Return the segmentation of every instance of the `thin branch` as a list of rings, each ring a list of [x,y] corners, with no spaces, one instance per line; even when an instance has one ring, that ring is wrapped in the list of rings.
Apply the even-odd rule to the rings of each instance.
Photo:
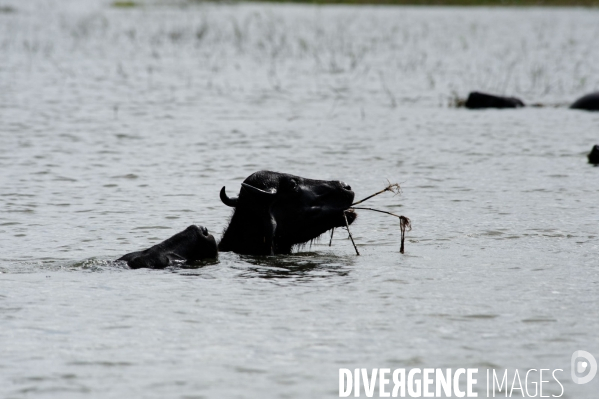
[[[351,209],[368,210],[383,213],[400,218],[401,217],[403,216],[399,215],[389,212],[376,209],[372,208],[360,207],[353,207],[349,209]]]
[[[398,218],[400,222],[401,242],[400,249],[400,253],[404,254],[404,247],[405,235],[406,229],[411,231],[411,224],[410,219],[404,216],[395,214],[390,212],[380,210],[372,208],[362,207],[354,207],[376,196],[388,191],[393,193],[397,195],[401,192],[401,187],[396,183],[392,184],[387,180],[388,185],[384,189],[365,198],[357,202],[353,203],[348,210],[358,209],[361,210],[368,210],[386,214],[393,216]],[[344,212],[347,229],[357,254],[360,255],[354,242],[350,231],[348,222]],[[331,235],[331,243],[332,241],[332,233]]]
[[[330,238],[329,247],[331,247],[332,243],[333,236],[334,232],[334,228],[331,229],[331,234]]]
[[[352,204],[351,206],[357,205],[364,202],[369,199],[381,194],[385,192],[392,192],[396,195],[400,193],[401,188],[400,187],[398,183],[391,184],[388,182],[389,183],[387,187],[382,190],[367,197],[359,201]]]
[[[398,215],[393,213],[372,208],[358,207],[354,207],[350,209],[368,210],[386,214],[399,218],[400,224],[401,240],[400,249],[400,253],[404,254],[404,246],[406,228],[409,232],[411,229],[411,223],[410,219],[402,215]]]
[[[349,228],[349,224],[346,216],[346,212],[344,210],[344,213],[343,213],[347,229],[348,232],[353,245],[357,255],[358,257],[360,254],[357,248],[353,239],[353,237]]]
[[[399,216],[400,222],[401,239],[400,248],[400,253],[404,255],[404,243],[406,227],[410,230],[411,230],[411,224],[410,219],[407,218],[403,216]]]

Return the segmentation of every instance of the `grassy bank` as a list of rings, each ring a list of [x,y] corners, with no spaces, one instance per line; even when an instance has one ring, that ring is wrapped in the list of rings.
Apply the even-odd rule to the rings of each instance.
[[[599,0],[258,0],[262,1],[280,3],[302,3],[325,4],[376,4],[399,5],[439,6],[559,6],[563,7],[570,6],[574,6],[595,7],[599,6]]]
[[[254,1],[278,3],[330,4],[367,4],[374,5],[378,4],[391,5],[439,6],[540,6],[567,7],[599,7],[599,0],[249,0]],[[145,5],[143,1],[133,1],[126,0],[122,1],[114,1],[111,6],[119,8],[131,8]],[[244,0],[188,0],[189,3],[204,3],[213,2],[234,3],[241,2]]]

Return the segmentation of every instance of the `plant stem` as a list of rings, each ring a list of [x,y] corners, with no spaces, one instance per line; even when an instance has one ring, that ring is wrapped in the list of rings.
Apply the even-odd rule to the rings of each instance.
[[[399,218],[400,224],[401,239],[400,248],[400,253],[404,254],[404,248],[405,234],[406,228],[411,231],[411,224],[410,219],[406,217],[401,215],[397,215],[393,213],[372,208],[358,207],[353,207],[352,209],[368,210],[386,214]],[[344,215],[345,217],[345,212]],[[347,219],[346,222],[347,224]],[[351,233],[350,236],[351,238]],[[353,238],[352,241],[353,243]]]
[[[395,214],[390,212],[379,210],[373,208],[359,207],[352,207],[352,209],[368,210],[383,213],[388,214],[399,218],[403,216],[397,215]]]
[[[353,237],[349,228],[349,224],[347,219],[345,211],[343,213],[347,229],[348,232],[353,245],[357,255],[358,257],[360,254],[357,248],[353,239]]]
[[[397,193],[395,194],[399,193],[399,185],[397,184],[389,184],[386,188],[363,199],[359,201],[352,204],[351,206],[353,206],[362,203],[367,200],[383,193],[389,191]]]

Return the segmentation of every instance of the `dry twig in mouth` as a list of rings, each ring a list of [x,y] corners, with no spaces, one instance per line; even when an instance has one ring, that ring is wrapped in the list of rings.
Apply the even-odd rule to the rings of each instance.
[[[366,201],[367,200],[372,198],[385,192],[392,192],[396,195],[400,193],[401,188],[400,188],[399,184],[396,183],[392,184],[388,182],[388,186],[384,189],[361,200],[352,204],[351,206],[357,205]]]
[[[398,183],[391,184],[388,180],[388,185],[384,189],[361,200],[352,204],[348,210],[344,211],[344,215],[348,231],[349,233],[349,225],[345,216],[345,212],[350,211],[357,209],[364,210],[368,210],[382,213],[390,215],[398,218],[400,222],[401,241],[400,248],[400,253],[404,254],[404,247],[405,235],[406,229],[411,231],[411,223],[410,219],[402,215],[398,215],[393,213],[372,208],[361,207],[357,207],[353,206],[364,202],[378,195],[388,191],[393,193],[397,195],[402,191]],[[349,234],[357,254],[359,254],[350,231]],[[331,239],[332,241],[332,234]]]
[[[348,232],[353,245],[357,255],[358,257],[360,254],[357,248],[353,239],[353,237],[349,228],[349,224],[346,215],[346,211],[343,212],[343,213],[347,229]]]
[[[349,209],[353,209],[367,210],[383,213],[400,218],[404,216],[399,215],[389,212],[376,209],[372,208],[360,207],[353,207]]]
[[[393,213],[372,208],[358,207],[357,206],[349,209],[353,209],[368,210],[382,213],[390,215],[399,218],[400,222],[401,240],[400,249],[400,253],[404,254],[404,248],[405,234],[406,228],[409,232],[411,229],[411,223],[410,219],[402,215],[398,215]]]

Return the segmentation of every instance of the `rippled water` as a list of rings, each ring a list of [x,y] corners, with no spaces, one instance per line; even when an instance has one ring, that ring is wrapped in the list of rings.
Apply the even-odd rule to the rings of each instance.
[[[599,355],[597,169],[586,164],[585,154],[598,142],[599,114],[568,110],[563,105],[599,87],[598,9],[335,7],[255,5],[161,5],[119,10],[102,1],[12,1],[0,14],[0,378],[0,396],[14,398],[146,397],[169,398],[233,397],[315,398],[338,397],[338,368],[362,367],[563,368],[564,398],[594,398],[599,390],[597,381],[580,387],[569,379],[570,355],[579,348]],[[363,256],[356,257],[346,235],[338,230],[329,249],[327,237],[291,256],[259,258],[223,253],[218,260],[187,269],[128,270],[109,262],[125,253],[147,247],[193,224],[202,224],[219,237],[231,211],[217,197],[223,184],[233,194],[247,175],[264,168],[319,179],[344,179],[360,198],[384,187],[386,180],[402,183],[402,196],[378,196],[370,205],[406,215],[414,221],[403,256],[399,254],[399,230],[396,220],[362,211],[352,230]],[[559,107],[477,112],[448,107],[454,95],[464,96],[471,90],[486,90]]]

